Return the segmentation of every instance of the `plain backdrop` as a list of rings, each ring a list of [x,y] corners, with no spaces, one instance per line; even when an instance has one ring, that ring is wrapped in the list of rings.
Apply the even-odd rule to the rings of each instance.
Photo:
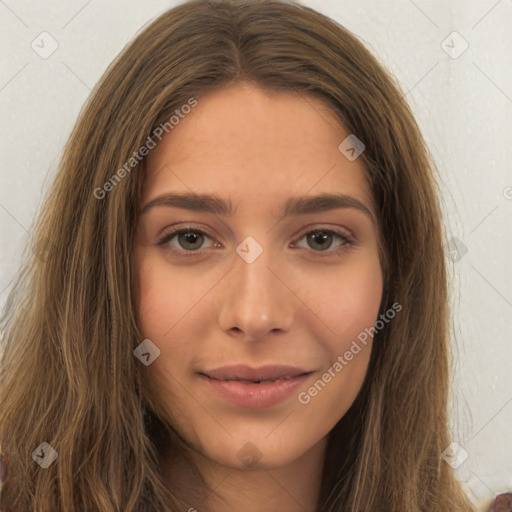
[[[474,501],[512,486],[512,342],[508,323],[512,321],[512,129],[512,0],[391,0],[305,0],[301,3],[327,14],[356,34],[398,79],[417,119],[437,165],[447,234],[446,251],[452,287],[453,343],[457,352],[452,410],[453,436],[459,461],[467,457],[455,470]],[[0,305],[4,305],[10,285],[20,263],[39,206],[55,174],[65,142],[86,99],[112,59],[146,25],[178,2],[164,1],[79,0],[34,2],[27,0],[0,0],[0,108],[1,112],[0,183]]]

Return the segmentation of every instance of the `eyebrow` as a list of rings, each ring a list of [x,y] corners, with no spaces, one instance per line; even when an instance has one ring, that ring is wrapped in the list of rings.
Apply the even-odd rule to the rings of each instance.
[[[283,216],[286,217],[297,215],[318,213],[340,208],[350,208],[363,212],[375,223],[375,216],[371,209],[359,200],[351,196],[343,194],[331,194],[330,193],[313,196],[290,198],[285,202],[283,210]],[[142,210],[142,214],[155,207],[160,207],[179,208],[196,211],[228,216],[232,216],[234,211],[232,202],[213,195],[189,193],[169,193],[157,197],[146,204]]]

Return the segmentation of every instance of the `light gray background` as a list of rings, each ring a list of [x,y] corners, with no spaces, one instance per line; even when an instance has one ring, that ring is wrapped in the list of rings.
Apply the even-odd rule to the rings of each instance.
[[[512,489],[512,348],[509,324],[512,319],[512,232],[509,228],[512,210],[512,0],[435,1],[419,0],[306,0],[302,2],[332,17],[360,37],[399,80],[416,115],[439,169],[445,220],[448,231],[446,252],[452,279],[453,340],[458,356],[454,380],[453,417],[453,438],[469,455],[456,471],[474,502],[507,488]],[[142,2],[114,0],[79,0],[35,2],[26,0],[0,0],[0,108],[2,113],[0,187],[0,306],[4,303],[42,199],[54,175],[67,138],[89,93],[115,55],[146,25],[177,2],[157,0]],[[30,45],[49,50],[52,38],[59,44],[56,52],[44,59]],[[465,40],[469,46],[460,56]]]

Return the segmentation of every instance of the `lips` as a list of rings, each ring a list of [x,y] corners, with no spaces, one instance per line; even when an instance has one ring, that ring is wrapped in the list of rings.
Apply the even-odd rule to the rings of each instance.
[[[223,367],[197,372],[200,380],[206,387],[214,400],[220,399],[223,403],[228,402],[238,407],[247,409],[268,408],[284,403],[291,399],[300,387],[305,385],[314,372],[296,366],[268,365],[256,368],[245,365],[234,365],[236,366]]]
[[[253,384],[264,384],[273,382],[280,380],[292,379],[301,376],[310,375],[311,371],[296,366],[284,365],[268,365],[256,368],[245,365],[234,365],[232,366],[221,367],[199,372],[201,374],[214,380],[223,381],[238,381],[242,383]]]

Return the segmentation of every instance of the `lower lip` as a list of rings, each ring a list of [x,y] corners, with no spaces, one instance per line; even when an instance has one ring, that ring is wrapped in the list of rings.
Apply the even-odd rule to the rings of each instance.
[[[288,397],[302,385],[309,378],[311,374],[304,375],[291,378],[278,380],[264,384],[249,384],[238,381],[226,381],[213,379],[204,375],[199,376],[218,395],[241,407],[256,408],[263,408],[272,406],[282,401]]]

